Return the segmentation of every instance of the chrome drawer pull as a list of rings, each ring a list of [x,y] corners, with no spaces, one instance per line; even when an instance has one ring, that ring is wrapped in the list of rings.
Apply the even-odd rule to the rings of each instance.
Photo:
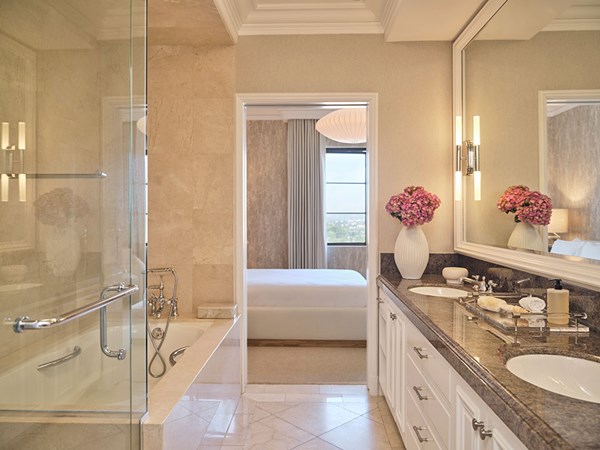
[[[390,313],[390,317],[392,320],[396,320],[397,316],[396,314],[392,313]]]
[[[485,440],[487,437],[491,437],[492,435],[492,430],[486,430],[483,428],[482,427],[479,431],[479,433],[481,440]]]
[[[421,395],[420,391],[424,390],[423,389],[422,387],[413,386],[413,390],[414,390],[418,398],[418,400],[422,401],[424,400],[428,400],[428,396],[425,396]]]
[[[62,364],[78,356],[82,351],[82,350],[79,346],[75,346],[72,352],[66,355],[54,360],[41,364],[37,366],[37,371],[42,370],[46,368],[51,367]]]
[[[474,417],[472,420],[472,426],[475,431],[479,430],[484,428],[484,422],[482,421],[477,421],[476,417],[475,419]]]
[[[420,359],[426,359],[430,357],[431,356],[421,353],[421,352],[425,351],[425,349],[421,347],[413,347],[414,350],[417,354]]]
[[[422,431],[427,430],[427,428],[422,426],[413,426],[413,429],[420,443],[427,442],[429,441],[429,438],[425,437],[422,437],[419,432]]]

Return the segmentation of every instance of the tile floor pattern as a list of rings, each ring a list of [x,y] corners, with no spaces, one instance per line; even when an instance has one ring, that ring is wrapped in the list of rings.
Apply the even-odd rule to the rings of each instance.
[[[179,403],[178,409],[171,414],[169,432],[165,437],[167,449],[220,450],[286,450],[290,449],[305,450],[362,450],[405,449],[391,414],[383,397],[368,396],[366,387],[361,385],[249,385],[246,394],[240,399],[210,399],[189,397]]]

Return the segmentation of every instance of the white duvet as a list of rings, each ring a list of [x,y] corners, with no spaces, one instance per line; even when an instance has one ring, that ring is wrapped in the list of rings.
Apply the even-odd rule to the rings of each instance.
[[[247,274],[248,306],[253,307],[261,306],[278,307],[284,306],[293,307],[366,307],[367,301],[367,282],[359,273],[351,270],[313,269],[248,269]]]

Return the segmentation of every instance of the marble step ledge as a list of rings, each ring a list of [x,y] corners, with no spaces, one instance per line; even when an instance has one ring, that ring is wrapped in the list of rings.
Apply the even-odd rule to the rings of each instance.
[[[197,311],[197,318],[202,319],[233,319],[238,313],[236,304],[211,304],[207,305],[198,306]]]

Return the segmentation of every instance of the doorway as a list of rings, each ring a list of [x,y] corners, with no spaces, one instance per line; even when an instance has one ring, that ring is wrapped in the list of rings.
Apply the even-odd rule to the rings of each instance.
[[[377,324],[376,279],[378,272],[377,228],[376,200],[377,196],[376,182],[377,140],[377,94],[237,94],[236,117],[236,215],[235,238],[236,243],[235,266],[235,283],[236,301],[242,317],[242,349],[243,387],[248,381],[248,298],[247,294],[248,240],[248,185],[247,122],[249,110],[258,109],[264,112],[271,108],[276,109],[285,105],[304,110],[331,109],[353,107],[365,107],[367,111],[368,142],[365,148],[366,174],[366,210],[365,214],[366,228],[365,238],[368,250],[366,269],[367,310],[366,316],[367,366],[367,385],[372,393],[376,393],[377,381],[377,355],[375,351]]]

